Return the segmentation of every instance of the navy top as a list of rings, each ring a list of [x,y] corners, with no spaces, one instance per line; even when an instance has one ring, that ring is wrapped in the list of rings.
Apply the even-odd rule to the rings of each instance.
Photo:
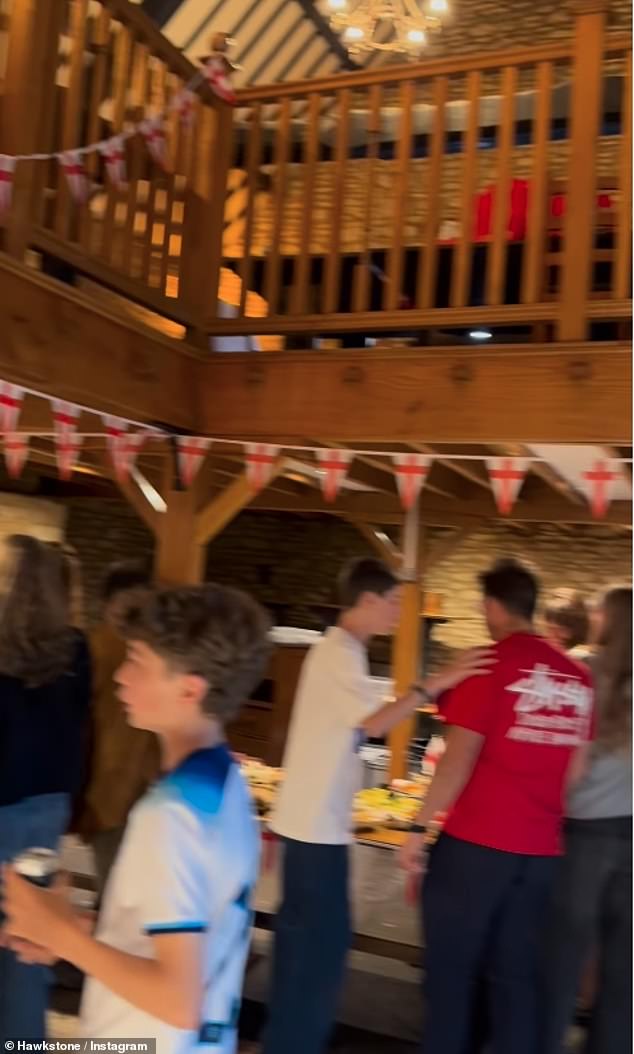
[[[86,638],[77,630],[73,657],[69,669],[55,680],[37,687],[27,687],[22,680],[0,674],[0,806],[12,804],[37,795],[64,792],[74,795],[79,791],[85,769],[86,739],[91,690],[90,658]]]

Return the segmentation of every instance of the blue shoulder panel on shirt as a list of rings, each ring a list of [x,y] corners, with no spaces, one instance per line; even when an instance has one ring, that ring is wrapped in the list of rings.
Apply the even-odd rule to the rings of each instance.
[[[186,758],[184,762],[162,779],[161,784],[163,791],[183,801],[193,809],[207,817],[214,816],[220,808],[228,774],[235,763],[228,749],[224,746],[198,751]]]

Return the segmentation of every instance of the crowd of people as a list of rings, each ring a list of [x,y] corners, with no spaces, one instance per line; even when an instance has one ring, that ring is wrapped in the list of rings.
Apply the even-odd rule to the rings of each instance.
[[[446,748],[399,858],[410,883],[420,886],[425,984],[423,1054],[562,1054],[580,996],[591,1006],[586,1054],[626,1054],[632,1047],[632,587],[614,587],[592,602],[567,589],[548,598],[538,625],[539,582],[529,568],[513,560],[500,561],[480,577],[483,611],[492,644],[468,651],[377,710],[369,679],[368,646],[373,636],[393,633],[401,610],[399,577],[377,560],[362,559],[345,568],[339,581],[341,616],[308,654],[297,691],[284,762],[287,776],[270,825],[281,847],[282,896],[275,933],[269,1013],[262,1054],[322,1054],[327,1050],[340,996],[351,932],[348,875],[352,804],[360,748],[433,701],[445,728]],[[269,655],[269,618],[255,601],[237,590],[216,586],[153,588],[146,567],[117,565],[105,576],[102,623],[85,635],[76,627],[77,564],[66,549],[17,535],[5,543],[0,610],[0,862],[3,866],[0,920],[0,1040],[45,1038],[51,963],[65,959],[85,975],[80,1025],[85,1036],[157,1038],[157,1054],[184,1054],[198,1048],[219,1054],[234,1054],[243,977],[250,942],[251,900],[259,865],[257,824],[238,764],[226,745],[224,729],[260,680]],[[76,831],[95,852],[98,914],[76,910],[62,879],[41,890],[12,866],[19,854],[34,847],[56,851],[66,831]]]

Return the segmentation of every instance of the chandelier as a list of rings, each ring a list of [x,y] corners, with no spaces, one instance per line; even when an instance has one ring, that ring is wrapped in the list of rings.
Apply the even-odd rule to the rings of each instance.
[[[438,31],[442,26],[442,16],[448,13],[448,0],[428,0],[424,3],[417,0],[339,0],[328,0],[328,6],[331,12],[330,21],[332,28],[341,34],[348,52],[353,55],[374,51],[394,52],[417,56],[427,43],[430,32]],[[387,36],[380,31],[387,25],[393,31]]]

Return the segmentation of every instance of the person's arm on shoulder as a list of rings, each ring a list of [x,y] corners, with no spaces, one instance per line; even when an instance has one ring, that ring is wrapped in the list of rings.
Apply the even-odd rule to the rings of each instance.
[[[425,702],[431,703],[443,693],[470,678],[488,674],[495,659],[495,655],[490,648],[482,647],[470,649],[459,654],[455,660],[438,673],[430,675],[410,689],[404,696],[382,707],[363,722],[360,728],[367,738],[376,738],[384,736],[395,726],[408,717]]]

